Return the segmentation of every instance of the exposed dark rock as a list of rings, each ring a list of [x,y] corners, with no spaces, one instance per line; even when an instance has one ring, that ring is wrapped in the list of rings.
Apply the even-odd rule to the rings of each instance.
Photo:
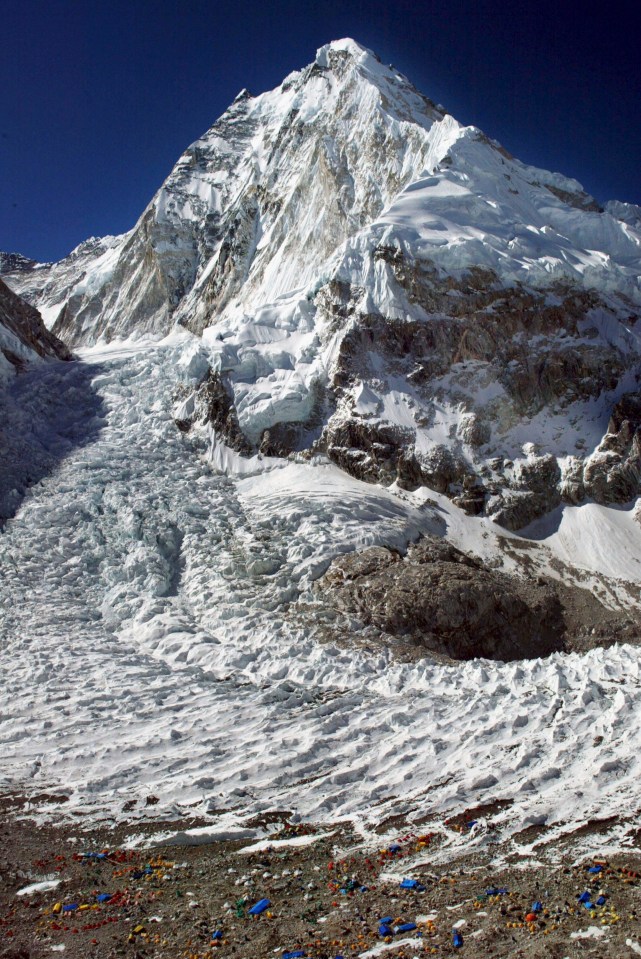
[[[521,460],[518,466],[514,471],[514,484],[517,489],[525,489],[544,495],[549,495],[561,478],[561,472],[557,459],[551,453],[547,453],[542,456],[533,456],[526,460]]]
[[[358,419],[351,419],[335,417],[330,420],[324,431],[318,444],[338,466],[360,479],[373,482],[392,482],[397,476],[399,459],[413,438],[413,432],[390,424],[371,423]]]
[[[472,447],[476,448],[484,445],[491,439],[491,428],[490,424],[480,417],[478,413],[470,412],[461,414],[457,429],[457,435],[461,441]]]
[[[487,494],[487,490],[482,486],[474,486],[464,490],[460,495],[453,497],[453,503],[469,515],[480,515],[484,513]]]
[[[532,456],[525,460],[520,460],[507,475],[509,486],[488,504],[488,513],[495,522],[508,529],[515,530],[521,529],[558,506],[562,502],[559,486],[561,479],[561,471],[556,457],[548,454],[540,456]]]
[[[623,395],[612,411],[608,427],[608,434],[618,434],[628,423],[628,429],[638,431],[641,427],[641,394],[637,393],[629,393]]]
[[[10,253],[0,252],[0,275],[15,272],[29,272],[37,265],[37,261],[26,257],[18,253]]]
[[[556,493],[554,505],[548,505],[544,499],[532,492],[525,490],[511,490],[506,488],[499,494],[490,498],[487,504],[487,511],[492,520],[504,528],[515,531],[522,529],[538,518],[544,515],[556,506],[560,500],[560,496]]]
[[[373,547],[337,558],[315,586],[317,596],[345,618],[346,627],[341,632],[340,619],[334,622],[331,636],[349,642],[355,627],[366,630],[368,644],[375,640],[393,647],[405,659],[432,654],[458,660],[481,657],[506,661],[539,657],[561,650],[582,652],[595,647],[607,647],[616,642],[640,643],[641,632],[629,613],[616,612],[603,606],[591,592],[534,575],[522,578],[490,570],[481,561],[462,552],[444,540],[427,537],[410,547],[405,557],[383,547]]]
[[[595,199],[585,192],[572,193],[550,184],[545,184],[546,189],[565,203],[577,209],[589,212],[603,213],[604,209]]]
[[[316,381],[310,385],[310,392],[313,398],[311,412],[307,420],[278,423],[263,432],[259,446],[259,450],[263,455],[285,457],[295,451],[302,451],[308,449],[321,432],[327,401],[327,394],[324,386],[320,381]]]
[[[464,461],[450,447],[440,444],[425,452],[418,451],[413,447],[401,451],[398,460],[398,482],[401,487],[410,490],[416,489],[420,486],[426,486],[438,492],[447,493],[453,484],[462,484],[468,473],[468,469]]]
[[[212,426],[227,446],[240,453],[251,454],[252,448],[239,426],[238,419],[231,394],[227,389],[220,374],[210,370],[207,376],[191,395],[186,391],[176,399],[184,399],[188,397],[188,407],[183,414],[175,418],[176,425],[182,432],[187,433],[195,422]]]
[[[49,356],[68,361],[72,356],[66,345],[46,329],[39,312],[11,290],[4,282],[0,279],[0,324],[8,330],[26,347],[42,357]],[[4,349],[5,356],[18,368],[23,365],[23,360],[12,350]]]
[[[595,451],[586,461],[583,471],[583,483],[586,494],[599,503],[625,503],[641,494],[641,394],[635,393],[624,395],[614,407],[608,427],[608,431]]]
[[[487,569],[479,562],[442,540],[427,538],[410,547],[405,558],[380,547],[338,558],[317,585],[324,598],[364,626],[374,626],[385,635],[401,639],[403,643],[458,659],[483,657],[500,660],[511,660],[546,655],[564,647],[564,627],[560,603],[555,591],[546,585],[522,582]]]

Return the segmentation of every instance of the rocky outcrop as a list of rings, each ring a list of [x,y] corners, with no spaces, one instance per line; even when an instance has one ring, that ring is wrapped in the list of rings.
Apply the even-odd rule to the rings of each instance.
[[[494,499],[488,502],[488,513],[495,522],[508,529],[515,530],[521,529],[537,518],[552,510],[562,502],[560,488],[561,472],[557,458],[549,454],[541,455],[532,452],[529,457],[514,464],[505,474],[509,485]]]
[[[17,273],[24,272],[29,272],[37,266],[37,261],[24,256],[18,253],[14,253],[0,252],[0,275],[13,272]]]
[[[625,503],[641,495],[641,393],[624,394],[613,410],[607,432],[593,454],[587,458],[583,471],[583,485],[586,495],[595,501],[602,504]]]
[[[314,584],[317,600],[333,611],[331,638],[349,644],[357,634],[369,647],[375,642],[392,647],[401,658],[412,659],[433,655],[458,661],[479,657],[507,661],[545,656],[556,651],[581,651],[618,642],[640,643],[639,625],[628,614],[604,607],[591,592],[540,577],[508,575],[486,567],[480,560],[461,551],[445,541],[427,537],[410,546],[405,556],[383,547],[373,547],[336,558],[324,576]]]
[[[324,599],[364,627],[373,626],[383,635],[420,649],[458,659],[481,657],[505,661],[546,655],[564,647],[563,627],[559,599],[552,588],[536,584],[524,584],[483,567],[480,562],[441,540],[425,539],[410,547],[405,558],[389,550],[378,547],[337,558],[316,588]]]
[[[0,279],[0,350],[6,359],[17,369],[21,369],[34,355],[40,357],[53,357],[64,360],[71,359],[71,354],[65,344],[47,330],[38,311],[10,290],[4,282]]]
[[[220,440],[237,452],[248,454],[252,452],[252,448],[240,429],[236,412],[230,393],[220,374],[210,370],[202,382],[194,389],[182,388],[175,397],[174,420],[181,432],[188,433],[195,424],[212,427],[216,432]]]
[[[636,481],[638,440],[628,420],[616,437],[609,435],[590,459],[573,450],[562,457],[538,448],[540,421],[614,394],[636,355],[623,352],[620,341],[600,335],[592,316],[615,314],[596,293],[560,284],[552,295],[518,287],[507,291],[493,271],[472,269],[459,279],[443,276],[425,260],[417,261],[401,250],[378,246],[374,259],[385,263],[412,305],[424,311],[425,319],[397,318],[379,313],[358,314],[359,291],[335,282],[318,296],[319,308],[326,312],[331,330],[349,324],[338,350],[332,382],[336,411],[330,418],[317,445],[340,466],[362,479],[397,483],[410,491],[422,485],[448,495],[469,514],[486,515],[510,530],[521,529],[563,502],[577,504],[590,497],[602,502],[627,502]],[[393,382],[406,396],[405,426],[388,420],[376,398],[385,396]],[[529,422],[531,439],[514,458],[513,433],[527,434]],[[353,401],[365,391],[372,399],[368,406]],[[441,428],[436,427],[446,409],[449,419]]]
[[[391,424],[367,424],[356,419],[344,418],[332,418],[324,431],[319,444],[336,464],[358,478],[370,482],[392,482],[396,477],[407,446],[414,439],[411,433]]]

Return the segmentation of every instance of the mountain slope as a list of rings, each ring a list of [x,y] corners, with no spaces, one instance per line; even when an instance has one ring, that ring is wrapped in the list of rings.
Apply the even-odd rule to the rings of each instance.
[[[282,455],[304,450],[324,453],[359,478],[444,491],[470,512],[490,516],[511,529],[521,528],[562,501],[627,502],[641,492],[641,442],[639,431],[639,311],[641,307],[641,231],[637,208],[621,203],[598,204],[572,179],[524,165],[474,127],[464,127],[415,90],[409,81],[350,39],[321,47],[312,65],[289,76],[278,89],[253,98],[244,90],[211,129],[185,152],[130,234],[88,241],[59,263],[12,271],[7,280],[39,306],[54,329],[72,343],[167,334],[176,323],[204,336],[198,367],[209,371],[207,382],[177,406],[176,416],[183,430],[204,419],[215,435],[213,459],[222,463],[221,443],[240,452]]]
[[[400,75],[383,68],[375,57],[350,40],[323,48],[312,65],[288,77],[278,90],[253,98],[244,90],[217,123],[185,152],[132,231],[109,244],[95,247],[93,261],[85,265],[83,247],[72,253],[83,276],[70,277],[68,260],[41,270],[38,279],[13,276],[14,284],[42,304],[59,307],[54,328],[69,335],[71,342],[91,342],[101,336],[167,332],[174,318],[197,330],[209,324],[244,284],[242,302],[264,303],[316,276],[319,266],[347,236],[371,220],[407,181],[430,161],[429,129],[441,114]]]
[[[216,321],[233,302],[236,315],[323,280],[323,266],[345,239],[370,226],[384,210],[381,223],[405,223],[421,246],[421,253],[450,270],[473,266],[498,268],[502,279],[547,284],[554,278],[573,279],[590,288],[615,289],[641,302],[635,266],[639,258],[638,218],[627,204],[610,204],[613,213],[604,212],[573,180],[523,165],[473,127],[465,128],[419,93],[407,80],[353,41],[345,39],[322,47],[312,65],[289,76],[277,90],[253,98],[244,90],[219,121],[185,152],[132,231],[121,237],[88,241],[58,264],[2,266],[17,290],[44,307],[49,322],[78,342],[91,342],[102,336],[168,332],[174,319],[197,331]]]

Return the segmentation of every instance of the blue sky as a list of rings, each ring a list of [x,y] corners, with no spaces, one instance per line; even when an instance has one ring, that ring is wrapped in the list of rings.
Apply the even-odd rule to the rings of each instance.
[[[0,250],[17,251],[40,260],[59,259],[87,236],[122,232],[130,228],[184,149],[220,115],[243,86],[256,94],[277,85],[286,74],[311,62],[318,45],[350,35],[405,73],[425,94],[442,103],[459,121],[476,124],[524,161],[575,176],[600,200],[614,198],[641,203],[641,63],[630,3],[599,4],[594,11],[574,2],[541,0],[536,3],[475,0],[420,2],[365,0],[320,3],[166,0],[0,0],[3,46],[0,68]]]

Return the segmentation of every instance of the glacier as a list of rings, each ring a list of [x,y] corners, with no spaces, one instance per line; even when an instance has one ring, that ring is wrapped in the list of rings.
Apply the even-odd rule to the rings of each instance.
[[[1,785],[58,792],[57,816],[80,810],[119,816],[126,801],[154,794],[167,814],[197,803],[200,809],[226,810],[236,822],[260,809],[287,808],[315,820],[354,816],[366,828],[395,810],[458,808],[496,794],[515,800],[504,828],[542,821],[559,824],[633,810],[641,799],[634,716],[641,700],[638,650],[627,646],[501,665],[480,660],[452,666],[428,661],[403,665],[381,648],[350,650],[317,639],[299,618],[300,602],[314,602],[317,622],[323,622],[324,608],[309,594],[312,581],[336,553],[382,542],[400,548],[421,533],[443,533],[445,524],[456,543],[491,550],[491,524],[469,518],[442,498],[438,503],[353,480],[328,463],[290,463],[254,476],[233,478],[211,469],[203,456],[172,424],[170,388],[193,344],[171,337],[165,342],[93,348],[79,361],[91,385],[84,398],[92,411],[99,398],[100,420],[91,441],[68,451],[56,469],[32,486],[2,536],[0,591],[2,610]],[[81,386],[60,363],[31,388],[58,396],[77,410]],[[615,522],[641,565],[641,534],[631,515],[612,510]],[[586,506],[573,521],[587,535],[595,525]]]
[[[621,644],[515,662],[403,660],[366,630],[351,647],[338,640],[346,626],[315,586],[336,557],[381,545],[402,553],[422,535],[437,536],[515,577],[536,576],[592,592],[606,608],[638,618],[641,601],[641,514],[634,488],[637,441],[613,415],[638,390],[641,230],[638,209],[616,201],[600,205],[573,179],[524,165],[475,127],[464,127],[361,45],[344,39],[321,47],[314,62],[259,97],[243,91],[213,127],[186,151],[132,230],[120,237],[91,238],[55,265],[8,256],[0,261],[3,277],[77,353],[73,364],[50,360],[7,380],[2,398],[7,457],[0,473],[4,525],[0,532],[0,786],[58,797],[37,812],[43,817],[89,811],[102,818],[144,815],[146,796],[160,798],[152,815],[176,816],[190,808],[237,824],[257,812],[283,807],[313,821],[349,817],[365,830],[391,815],[444,814],[497,797],[513,803],[496,821],[505,834],[545,821],[557,837],[582,820],[633,815],[641,800],[634,716],[641,696],[638,646]],[[445,448],[456,460],[448,475],[435,460]],[[376,459],[383,434],[399,445]],[[482,489],[484,509],[470,511],[469,498]]]

